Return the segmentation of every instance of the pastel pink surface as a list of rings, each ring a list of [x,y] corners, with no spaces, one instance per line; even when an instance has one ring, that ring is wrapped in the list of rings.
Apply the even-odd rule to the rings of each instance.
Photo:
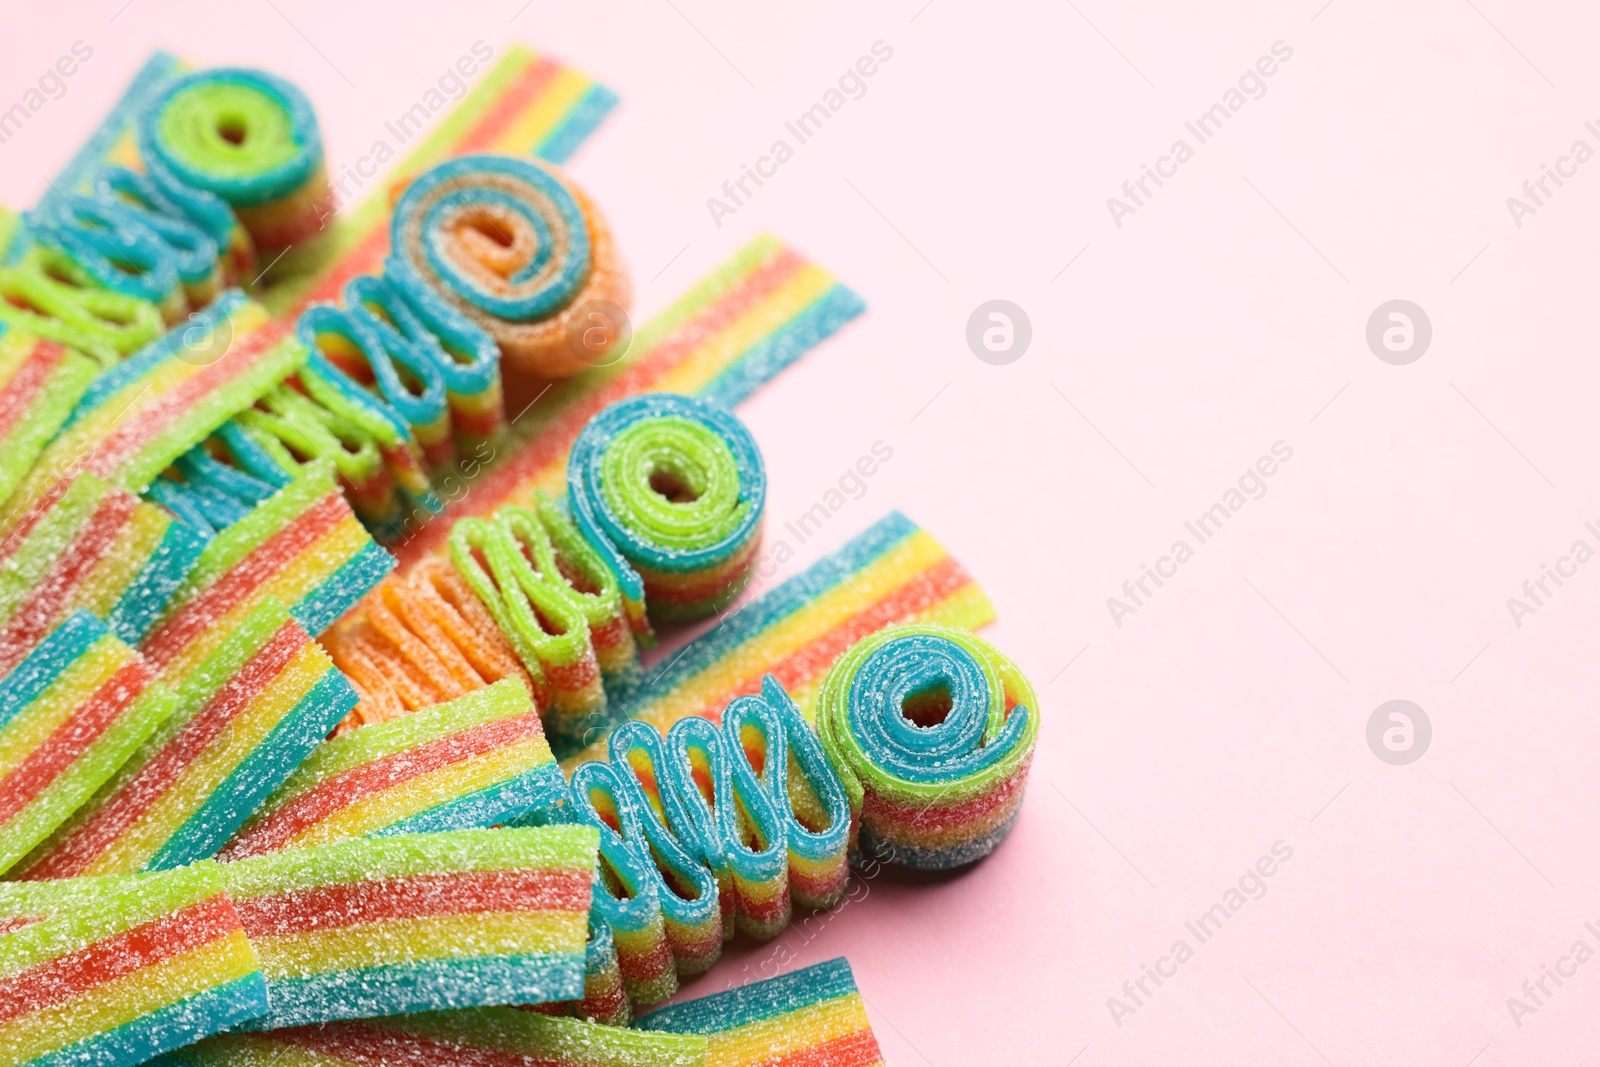
[[[891,5],[551,4],[328,5],[291,0],[232,8],[151,0],[10,12],[0,111],[81,38],[95,55],[0,151],[0,200],[30,204],[152,46],[211,63],[261,64],[293,79],[313,98],[336,169],[357,162],[475,41],[530,43],[618,90],[624,102],[570,168],[605,210],[635,276],[641,322],[759,230],[772,230],[861,292],[868,315],[740,409],[767,455],[775,537],[881,438],[895,453],[772,580],[779,580],[897,506],[928,528],[980,579],[1002,614],[987,636],[1031,674],[1045,699],[1043,737],[1017,830],[990,859],[962,876],[918,884],[883,875],[840,913],[765,947],[737,949],[686,994],[843,953],[851,959],[889,1062],[1058,1064],[1578,1063],[1600,1034],[1600,963],[1587,963],[1518,1021],[1506,1004],[1581,939],[1600,951],[1600,864],[1585,832],[1597,804],[1594,615],[1600,604],[1600,563],[1583,566],[1518,628],[1505,603],[1600,521],[1591,429],[1599,385],[1590,349],[1600,161],[1581,167],[1518,228],[1505,203],[1580,138],[1599,149],[1593,14],[1564,6],[1307,0],[1302,4],[980,5],[902,0]],[[1280,439],[1295,456],[1119,628],[1107,605]],[[894,57],[719,228],[705,202],[752,164],[879,39]],[[1019,303],[1032,318],[1033,346],[1009,367],[980,363],[963,339],[972,308],[997,296]],[[1363,338],[1372,309],[1396,297],[1418,302],[1433,320],[1433,347],[1410,367],[1380,363]],[[1371,711],[1396,697],[1415,701],[1432,717],[1432,750],[1410,767],[1381,764],[1364,741]],[[1280,39],[1294,54],[1204,146],[1184,129]],[[1279,840],[1294,853],[1205,945],[1185,930]],[[1196,151],[1119,229],[1105,203],[1181,137]],[[1195,955],[1120,1021],[1106,1003],[1187,936]]]

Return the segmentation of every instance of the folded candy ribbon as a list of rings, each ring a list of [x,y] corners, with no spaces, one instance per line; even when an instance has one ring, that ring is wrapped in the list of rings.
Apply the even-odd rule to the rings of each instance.
[[[260,960],[269,988],[271,1010],[247,1025],[256,1030],[435,1008],[564,1000],[581,993],[585,931],[596,852],[596,833],[587,827],[470,830],[355,839],[223,864],[220,871]]]
[[[267,987],[257,958],[213,863],[158,874],[0,885],[0,946],[0,1062],[45,1067],[80,1064],[128,1067],[216,1033],[267,1011]]]
[[[1011,829],[1020,807],[1039,727],[1037,698],[1031,685],[1015,665],[979,637],[951,628],[925,624],[887,627],[856,643],[830,670],[818,695],[817,724],[821,740],[849,795],[852,817],[851,852],[916,869],[947,869],[967,864],[988,854]]]
[[[219,855],[227,861],[370,834],[417,833],[498,825],[533,808],[553,804],[565,793],[566,784],[543,736],[538,715],[524,685],[509,678],[456,700],[403,718],[350,731],[320,746],[260,808]]]
[[[11,867],[59,826],[116,771],[173,710],[174,695],[154,680],[153,671],[145,661],[89,613],[80,611],[69,617],[0,682],[0,872]]]
[[[212,856],[266,797],[281,784],[355,704],[355,693],[309,634],[291,618],[280,600],[265,598],[177,688],[175,709],[151,738],[56,833],[10,873],[13,877],[40,879],[137,872],[178,866]]]

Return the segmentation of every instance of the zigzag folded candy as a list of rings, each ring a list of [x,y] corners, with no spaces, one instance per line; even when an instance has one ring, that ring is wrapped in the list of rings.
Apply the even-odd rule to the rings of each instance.
[[[446,306],[492,336],[508,364],[522,372],[547,378],[567,377],[606,359],[606,351],[617,335],[613,330],[588,345],[573,342],[590,326],[589,311],[617,309],[629,301],[630,287],[609,229],[591,201],[550,165],[511,157],[478,155],[453,159],[430,169],[410,185],[394,209],[391,233],[392,253],[384,268],[389,281],[417,307]]]
[[[219,67],[186,75],[165,88],[140,116],[136,127],[140,154],[153,179],[165,194],[180,201],[198,191],[230,206],[261,252],[282,249],[317,233],[331,208],[332,192],[326,176],[320,135],[312,108],[302,92],[286,80],[260,71]]]
[[[818,695],[817,726],[822,742],[850,797],[853,853],[916,869],[949,869],[988,855],[1011,829],[1020,807],[1039,727],[1037,698],[1030,683],[1008,659],[973,634],[942,626],[910,625],[885,628],[855,644],[830,670]]]
[[[678,720],[693,716],[716,716],[735,696],[760,692],[766,672],[776,677],[810,718],[816,691],[831,664],[856,642],[887,624],[914,621],[975,628],[994,620],[994,608],[972,577],[933,537],[896,511],[805,570],[726,615],[716,628],[688,643],[639,685],[612,691],[614,717],[642,719],[664,730]],[[594,747],[567,761],[600,758],[600,750]]]
[[[267,1011],[267,988],[257,959],[213,863],[159,874],[0,885],[0,939],[0,1062],[54,1067],[69,1064],[128,1067],[219,1032]]]
[[[860,296],[771,236],[757,238],[672,306],[635,332],[625,352],[606,352],[615,361],[553,384],[534,382],[522,394],[506,396],[509,410],[524,412],[509,430],[515,439],[500,461],[472,483],[472,490],[447,509],[447,517],[471,515],[486,517],[509,503],[533,507],[538,489],[557,494],[565,491],[569,451],[589,421],[606,407],[634,395],[660,391],[695,395],[731,408],[864,310]],[[441,549],[451,527],[448,520],[427,524],[395,549],[405,567]]]
[[[568,466],[568,495],[577,527],[618,575],[625,598],[646,602],[652,615],[664,619],[698,619],[717,612],[735,597],[747,581],[760,539],[766,491],[764,464],[758,447],[743,423],[715,403],[662,392],[630,398],[609,407],[591,420],[573,446]]]
[[[140,649],[166,677],[182,679],[266,597],[274,597],[288,605],[289,613],[313,635],[321,633],[379,582],[393,566],[393,559],[372,541],[335,485],[330,467],[315,465],[216,536],[204,548],[171,607],[145,639]]]
[[[147,300],[105,288],[63,250],[46,245],[35,245],[26,249],[14,263],[0,267],[0,321],[16,329],[79,350],[103,368],[108,368],[157,339],[168,329],[160,307]]]
[[[300,366],[308,353],[282,326],[269,320],[264,309],[231,289],[182,329],[176,329],[94,381],[66,427],[46,449],[7,506],[9,523],[28,510],[48,505],[79,472],[88,472],[131,492],[142,492],[172,463]]]
[[[170,1059],[187,1067],[272,1067],[288,1062],[310,1067],[371,1067],[380,1064],[492,1064],[521,1067],[702,1067],[706,1062],[707,1039],[697,1036],[635,1031],[499,1006],[473,1010],[450,1010],[218,1036],[178,1051]]]
[[[567,788],[541,731],[538,714],[522,682],[509,678],[454,701],[392,721],[350,731],[321,745],[255,814],[219,856],[231,860],[370,834],[416,833],[498,825],[534,808],[555,803]]]
[[[106,623],[114,634],[136,647],[173,597],[204,549],[202,535],[159,508],[90,474],[80,474],[59,499],[13,531],[0,545],[0,673],[8,671],[73,611],[86,610]]]
[[[153,680],[153,672],[143,659],[86,611],[71,615],[0,682],[0,872],[12,866],[58,827],[105,782],[173,710],[173,694]]]
[[[724,711],[720,727],[700,718],[680,721],[665,738],[645,723],[627,722],[614,729],[609,737],[609,763],[585,763],[572,774],[570,812],[542,809],[524,819],[578,818],[598,828],[608,876],[595,886],[595,914],[610,925],[624,985],[635,1003],[654,1003],[672,994],[678,976],[702,973],[716,961],[723,943],[737,928],[756,938],[772,938],[788,924],[793,901],[804,908],[828,909],[842,898],[848,876],[846,857],[850,814],[846,794],[816,738],[776,680],[768,678],[761,696],[741,696]]]
[[[354,706],[356,694],[313,639],[274,597],[260,603],[210,656],[185,678],[177,691],[176,710],[115,775],[46,842],[10,874],[35,880],[172,868],[211,856]]]
[[[707,1035],[707,1067],[752,1067],[781,1064],[809,1067],[881,1067],[884,1061],[847,960],[838,958],[787,974],[663,1008],[636,1021],[633,1026],[641,1030]]]
[[[585,935],[598,838],[592,828],[575,827],[475,830],[357,839],[223,864],[221,872],[268,980],[271,1010],[248,1025],[254,1030],[438,1008],[563,1000],[581,994]]]
[[[8,498],[56,432],[60,430],[87,389],[98,368],[92,359],[53,340],[42,339],[0,322],[0,505]],[[5,294],[0,291],[0,304],[5,303]]]

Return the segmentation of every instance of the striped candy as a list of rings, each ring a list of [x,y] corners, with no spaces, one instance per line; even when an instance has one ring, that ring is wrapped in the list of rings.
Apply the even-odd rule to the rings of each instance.
[[[10,867],[42,841],[105,782],[173,710],[173,695],[153,680],[153,672],[143,659],[87,612],[77,612],[41,643],[0,683],[0,872]]]
[[[393,559],[372,541],[335,485],[330,467],[316,464],[214,538],[206,546],[169,611],[151,631],[140,649],[166,677],[182,679],[265,597],[275,597],[288,606],[290,614],[313,634],[320,634],[381,580],[393,565]]]
[[[80,474],[48,509],[24,517],[0,545],[0,674],[11,669],[44,637],[74,611],[86,610],[105,622],[120,639],[136,647],[167,605],[193,567],[205,544],[200,534],[161,509],[88,474]]]
[[[988,643],[965,631],[924,624],[888,627],[858,642],[830,669],[817,698],[817,725],[822,742],[850,797],[852,852],[914,869],[949,869],[977,860],[992,851],[1012,827],[1021,804],[1039,726],[1039,711],[1034,689],[1018,669]]]
[[[416,175],[454,156],[487,153],[509,156],[533,156],[558,164],[564,163],[615,105],[617,96],[573,69],[514,45],[434,130],[393,171],[404,178]],[[390,249],[391,200],[387,188],[379,188],[354,210],[344,211],[320,238],[288,253],[274,273],[276,283],[265,298],[276,314],[293,314],[314,301],[335,301],[351,280],[361,275],[380,273]],[[403,141],[418,130],[402,117]]]
[[[127,1067],[218,1032],[267,1011],[267,989],[256,957],[213,863],[152,875],[0,885],[0,929],[11,919],[21,924],[0,935],[0,1062],[55,1067],[70,1064]]]
[[[437,1008],[567,1000],[581,993],[585,934],[596,851],[595,831],[580,826],[462,831],[357,839],[221,865],[224,878],[269,982],[271,1011],[249,1025],[256,1030]]]
[[[287,1062],[309,1067],[383,1067],[405,1064],[420,1067],[472,1064],[484,1067],[704,1067],[707,1041],[697,1036],[641,1032],[507,1008],[439,1011],[214,1037],[179,1051],[171,1059],[188,1067],[280,1067]]]
[[[375,833],[423,832],[495,825],[561,796],[566,786],[542,733],[538,714],[525,688],[516,679],[507,679],[449,703],[390,722],[359,728],[324,743],[264,805],[220,855],[229,860]]]
[[[714,715],[739,695],[760,692],[763,675],[772,673],[808,715],[817,688],[830,665],[858,640],[890,623],[921,620],[974,629],[994,619],[994,609],[974,580],[939,543],[903,515],[895,511],[809,568],[728,614],[718,626],[686,645],[642,684],[626,692],[613,693],[618,718],[638,718],[664,729],[684,717]],[[580,758],[597,758],[598,748],[590,748]]]
[[[210,856],[221,847],[263,799],[282,783],[355,703],[355,693],[312,638],[274,597],[264,599],[178,687],[176,711],[107,784],[13,874],[34,879],[122,873],[174,867]]]
[[[140,492],[175,460],[297,368],[307,356],[304,348],[286,334],[284,327],[268,319],[265,309],[232,289],[203,312],[94,381],[65,429],[51,443],[9,502],[9,518],[54,499],[77,472],[86,471],[130,492]]]
[[[507,395],[507,410],[525,412],[510,429],[515,439],[502,460],[473,483],[472,490],[447,510],[447,518],[463,515],[488,516],[507,503],[532,506],[537,488],[559,494],[565,487],[568,453],[589,420],[612,403],[643,392],[672,392],[703,397],[730,409],[864,310],[860,297],[771,236],[758,237],[666,311],[635,332],[627,353],[613,365],[588,370],[535,396]],[[438,521],[425,526],[396,550],[404,567],[441,548],[448,534],[449,521]]]
[[[4,503],[55,434],[65,423],[71,412],[88,387],[98,368],[93,360],[55,341],[41,339],[0,321],[0,504]],[[4,291],[0,291],[0,304],[6,304]]]
[[[634,1022],[635,1029],[708,1036],[707,1067],[879,1067],[884,1062],[847,960],[839,958],[783,975],[661,1009]]]

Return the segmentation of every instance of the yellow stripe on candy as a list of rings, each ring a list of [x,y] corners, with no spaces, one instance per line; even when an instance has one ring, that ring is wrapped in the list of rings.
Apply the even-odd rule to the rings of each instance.
[[[51,683],[47,689],[16,718],[12,719],[0,733],[0,777],[9,774],[60,727],[77,713],[86,700],[129,661],[126,645],[113,636],[106,635],[69,666],[68,672]]]
[[[537,912],[493,912],[392,919],[325,930],[255,938],[252,942],[261,960],[262,971],[268,979],[300,978],[333,971],[417,962],[426,960],[569,951],[585,939],[587,918],[584,912],[541,911]]]
[[[0,1028],[0,1047],[12,1063],[24,1063],[61,1046],[105,1032],[227,982],[246,977],[257,970],[257,958],[243,931],[236,929],[193,950],[127,974],[41,1011],[21,1016]]]
[[[568,117],[570,111],[594,85],[587,77],[569,68],[564,68],[555,74],[540,94],[534,106],[524,113],[487,147],[488,152],[507,155],[525,155],[544,142]]]
[[[73,600],[75,605],[102,619],[106,618],[127,590],[137,572],[152,556],[160,545],[171,523],[170,519],[157,508],[142,506],[135,508],[126,528],[119,534],[116,549],[100,560],[83,582]]]
[[[872,1030],[859,994],[851,994],[801,1008],[714,1035],[715,1062],[720,1065],[757,1064],[834,1040]]]

